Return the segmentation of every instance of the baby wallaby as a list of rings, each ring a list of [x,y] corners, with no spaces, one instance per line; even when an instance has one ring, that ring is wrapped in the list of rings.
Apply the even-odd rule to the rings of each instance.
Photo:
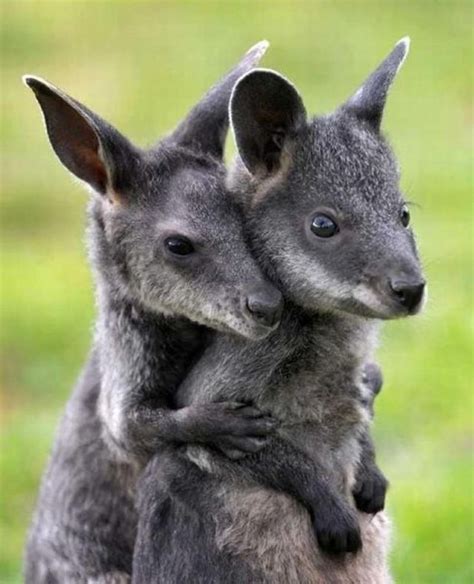
[[[308,120],[302,99],[293,85],[274,71],[256,70],[247,74],[236,84],[229,108],[239,156],[231,184],[244,203],[248,234],[255,254],[267,276],[284,292],[285,308],[280,327],[264,339],[251,342],[224,334],[209,345],[178,391],[180,405],[252,397],[257,406],[282,422],[268,445],[257,454],[232,463],[205,448],[189,446],[154,459],[146,469],[140,489],[139,504],[140,521],[134,560],[134,582],[288,584],[390,581],[387,564],[387,521],[383,512],[372,518],[356,511],[352,492],[361,466],[367,476],[377,472],[370,443],[370,414],[362,380],[364,364],[372,360],[379,320],[407,317],[421,310],[425,285],[409,220],[409,212],[400,189],[396,160],[380,129],[387,93],[408,51],[408,40],[404,38],[351,98],[330,115]],[[289,496],[267,487],[281,485],[283,475]],[[334,557],[323,552],[359,551],[363,544],[362,552]]]
[[[228,126],[228,100],[236,80],[256,65],[268,46],[264,42],[253,47],[230,73],[199,102],[174,132],[149,149],[139,149],[99,116],[49,83],[32,75],[24,78],[39,102],[52,148],[69,171],[86,184],[91,193],[88,217],[88,247],[95,278],[98,311],[95,337],[90,357],[66,410],[43,482],[26,552],[26,581],[33,583],[102,581],[120,582],[130,574],[136,519],[133,494],[136,477],[144,463],[164,443],[202,443],[223,450],[258,452],[275,426],[271,419],[245,403],[233,401],[191,405],[175,410],[174,392],[210,338],[211,329],[229,332],[254,340],[263,338],[278,326],[282,308],[282,294],[264,278],[244,238],[241,209],[225,188],[225,169],[222,162],[224,142]]]

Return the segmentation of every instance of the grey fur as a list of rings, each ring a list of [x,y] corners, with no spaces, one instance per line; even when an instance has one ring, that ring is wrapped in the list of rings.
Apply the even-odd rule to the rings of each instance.
[[[407,42],[399,43],[361,90],[365,106],[354,111],[352,99],[331,115],[306,122],[303,104],[293,86],[275,72],[255,70],[239,81],[231,101],[233,127],[241,158],[234,171],[232,187],[240,193],[245,205],[249,238],[262,268],[284,293],[286,306],[280,327],[266,338],[252,342],[221,334],[212,341],[180,387],[179,404],[206,403],[213,400],[252,398],[258,407],[281,421],[276,437],[258,454],[233,463],[206,448],[191,445],[151,460],[141,482],[138,506],[140,517],[133,571],[135,583],[197,584],[209,582],[231,584],[390,583],[387,558],[390,525],[382,512],[372,520],[355,510],[380,487],[369,441],[370,413],[363,381],[365,363],[372,360],[379,320],[408,316],[421,310],[424,282],[412,232],[402,224],[403,197],[399,190],[397,163],[374,118],[407,51]],[[340,225],[340,232],[331,239],[316,239],[309,226],[318,211],[333,216]],[[401,280],[406,287],[419,287],[415,301],[408,302],[394,285]],[[359,467],[368,464],[372,484],[361,487],[356,477]],[[363,551],[332,557],[317,547],[314,531],[322,549],[330,551],[358,550],[361,537]],[[279,487],[285,475],[287,494],[270,489]],[[310,514],[297,500],[310,507]]]
[[[25,574],[27,583],[80,582],[121,582],[129,578],[137,519],[133,500],[136,479],[142,465],[165,443],[207,443],[224,450],[255,452],[261,448],[275,424],[253,407],[237,402],[203,404],[175,410],[174,393],[212,334],[208,327],[256,339],[267,335],[278,323],[282,295],[264,279],[244,239],[241,210],[225,188],[225,170],[221,158],[227,126],[227,105],[234,82],[257,63],[267,46],[264,42],[250,49],[239,64],[201,100],[175,132],[147,151],[136,147],[99,116],[49,83],[32,76],[24,78],[41,105],[50,141],[61,162],[91,189],[88,229],[89,254],[95,275],[98,312],[94,344],[82,376],[68,404],[42,484],[26,551]],[[189,238],[196,250],[188,257],[174,256],[164,244],[167,237],[177,234]]]

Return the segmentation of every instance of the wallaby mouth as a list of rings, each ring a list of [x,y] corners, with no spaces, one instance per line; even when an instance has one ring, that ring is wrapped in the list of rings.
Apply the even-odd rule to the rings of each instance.
[[[256,341],[264,339],[271,333],[278,328],[280,322],[280,318],[273,320],[273,324],[266,324],[257,319],[261,317],[254,318],[254,316],[249,316],[248,311],[237,317],[231,317],[224,321],[207,322],[206,325],[222,332],[240,336],[246,339]]]
[[[248,293],[245,299],[243,309],[245,316],[259,326],[264,328],[273,330],[279,324],[283,309],[283,298],[280,292],[273,287],[263,287],[257,288]]]
[[[283,309],[283,298],[281,293],[275,288],[269,284],[262,284],[255,286],[249,286],[244,288],[241,292],[237,307],[230,313],[224,316],[222,320],[217,316],[214,317],[214,321],[210,326],[227,333],[236,334],[250,340],[259,340],[265,338],[279,326],[281,320]]]
[[[371,283],[362,283],[355,287],[353,294],[353,298],[360,307],[361,315],[365,312],[367,316],[372,316],[376,318],[389,319],[401,318],[418,314],[423,309],[426,299],[426,281],[420,274],[412,277],[392,276],[385,280]]]
[[[398,305],[407,312],[408,315],[414,315],[421,311],[425,294],[426,281],[420,278],[410,280],[397,278],[389,280],[389,287],[393,298]]]

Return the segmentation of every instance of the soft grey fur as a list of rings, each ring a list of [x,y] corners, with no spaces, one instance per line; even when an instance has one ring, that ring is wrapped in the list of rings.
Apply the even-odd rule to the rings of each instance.
[[[43,482],[26,554],[26,578],[28,582],[77,581],[121,581],[129,577],[136,521],[133,497],[136,477],[147,458],[167,441],[209,443],[234,456],[260,450],[274,425],[257,410],[238,402],[211,403],[174,410],[173,392],[210,338],[211,332],[182,317],[219,329],[233,330],[249,338],[262,337],[278,324],[281,294],[264,282],[243,241],[241,212],[224,187],[221,161],[227,121],[227,104],[235,80],[259,59],[266,46],[263,42],[250,50],[246,56],[190,113],[172,135],[148,151],[139,150],[94,113],[47,82],[34,77],[26,77],[41,106],[52,145],[63,165],[92,188],[88,242],[97,284],[98,316],[95,342],[88,363],[67,408]],[[183,234],[196,241],[200,249],[189,261],[164,254],[163,239],[168,234]],[[383,504],[384,477],[378,479],[378,498],[374,495],[373,474],[360,473],[360,508]],[[377,368],[368,378],[369,403],[379,375]],[[284,490],[286,468],[282,468],[275,484]],[[364,450],[372,458],[370,445]]]
[[[240,194],[245,205],[249,237],[262,268],[284,293],[286,306],[280,327],[264,339],[251,342],[236,337],[220,335],[211,342],[180,388],[180,405],[201,404],[216,400],[252,398],[258,407],[281,421],[276,437],[258,454],[233,463],[206,448],[190,446],[159,455],[148,465],[141,484],[139,502],[140,519],[133,570],[135,583],[226,584],[386,583],[390,581],[387,559],[389,524],[383,512],[373,517],[356,512],[352,492],[358,467],[367,463],[361,449],[368,435],[370,416],[363,403],[363,364],[373,358],[379,320],[415,315],[422,308],[424,282],[412,232],[404,223],[407,217],[395,159],[379,128],[387,92],[407,53],[408,41],[403,39],[351,99],[329,116],[307,120],[302,100],[290,83],[273,71],[257,70],[244,76],[236,86],[230,106],[239,155],[231,187]],[[341,231],[329,239],[317,238],[310,229],[311,221],[320,212],[336,219]],[[310,512],[291,496],[261,486],[263,474],[268,485],[282,466],[288,470],[287,491],[309,504]],[[329,551],[362,550],[333,557],[317,548],[314,531],[322,548]]]
[[[27,583],[120,582],[129,579],[137,518],[133,499],[137,472],[162,443],[207,443],[225,451],[254,452],[261,448],[274,423],[254,408],[238,402],[199,404],[176,411],[173,394],[211,335],[207,327],[237,333],[248,339],[262,338],[277,326],[281,310],[281,293],[265,280],[244,239],[241,211],[226,188],[222,152],[228,124],[228,102],[234,82],[257,63],[267,47],[263,42],[252,48],[234,69],[201,100],[172,134],[148,150],[139,149],[93,112],[49,83],[32,76],[24,78],[41,105],[50,141],[61,162],[90,188],[88,238],[90,257],[95,275],[98,313],[95,338],[88,363],[68,404],[42,484],[26,551],[25,574]],[[187,237],[196,250],[188,256],[174,256],[165,244],[169,236]]]

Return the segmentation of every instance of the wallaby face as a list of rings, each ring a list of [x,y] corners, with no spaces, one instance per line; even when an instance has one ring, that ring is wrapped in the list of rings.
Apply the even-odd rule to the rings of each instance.
[[[240,211],[224,188],[224,173],[221,165],[178,148],[166,146],[148,153],[141,162],[140,176],[133,193],[126,193],[130,203],[95,202],[93,213],[102,220],[103,230],[98,229],[96,235],[100,243],[98,255],[99,265],[115,272],[114,282],[120,281],[128,297],[139,300],[142,305],[154,311],[187,317],[191,320],[215,329],[238,333],[250,338],[265,336],[278,323],[281,301],[280,294],[264,281],[245,243]]]
[[[250,201],[253,206],[253,235],[261,242],[287,292],[300,304],[309,308],[345,311],[368,317],[387,319],[414,314],[421,309],[424,292],[424,281],[409,220],[409,213],[398,184],[399,178],[396,162],[389,146],[379,132],[387,91],[408,51],[408,41],[402,40],[350,100],[331,115],[307,121],[304,105],[293,85],[276,73],[257,69],[242,78],[234,89],[230,110],[239,153],[248,173],[242,167],[235,172],[239,180],[256,185]]]
[[[253,339],[265,336],[278,324],[281,311],[281,294],[264,280],[245,243],[240,212],[224,185],[224,167],[218,160],[222,155],[227,115],[216,121],[214,111],[227,111],[218,102],[230,93],[223,90],[259,59],[266,48],[265,42],[250,50],[238,66],[196,106],[172,134],[156,146],[146,151],[135,147],[115,129],[84,106],[47,82],[32,76],[25,77],[25,83],[33,90],[42,110],[51,144],[62,163],[92,189],[91,222],[91,255],[99,283],[114,290],[127,300],[136,301],[149,310],[188,318],[193,321],[219,330],[234,332]]]

